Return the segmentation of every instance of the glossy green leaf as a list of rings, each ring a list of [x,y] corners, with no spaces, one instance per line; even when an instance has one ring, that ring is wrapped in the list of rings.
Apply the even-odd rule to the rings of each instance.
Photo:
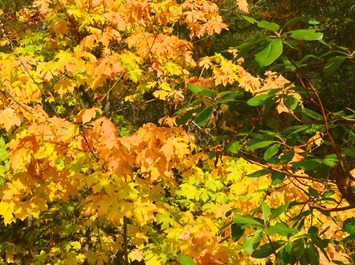
[[[323,164],[324,163],[329,166],[332,167],[336,166],[338,163],[338,158],[336,154],[329,154],[331,155],[327,155],[323,160]]]
[[[266,203],[264,201],[260,200],[259,202],[261,206],[263,219],[265,223],[266,223],[271,212],[271,210],[270,206]]]
[[[234,98],[240,98],[244,96],[244,93],[241,91],[224,91],[218,94],[219,100],[218,98],[218,103],[222,103],[221,104],[230,102],[234,100],[236,99]]]
[[[271,31],[276,32],[280,29],[280,26],[277,24],[272,22],[268,22],[268,21],[263,20],[257,23],[257,25],[258,27],[267,29]]]
[[[286,203],[288,204],[282,205],[272,210],[272,212],[269,218],[270,221],[276,218],[286,211],[288,209],[289,205],[289,203]]]
[[[237,58],[239,58],[243,56],[250,50],[254,48],[258,45],[263,42],[267,39],[266,37],[256,38],[258,39],[248,40],[246,41],[242,44],[235,47],[238,49],[238,53]]]
[[[290,234],[295,234],[299,232],[298,229],[293,228],[289,227],[286,224],[279,222],[267,228],[267,231],[269,235],[279,234],[280,235],[286,236]]]
[[[256,96],[252,98],[247,101],[247,104],[251,106],[261,106],[265,104],[266,102],[274,97],[274,95],[266,94],[268,95],[262,95]]]
[[[285,179],[285,175],[279,172],[273,171],[271,175],[272,183],[272,185],[276,185],[280,183]]]
[[[314,245],[313,243],[309,242],[306,245],[306,249],[305,253],[307,260],[308,264],[311,265],[319,265],[319,253],[317,249]]]
[[[313,18],[309,18],[308,21],[309,24],[312,25],[317,25],[321,23]]]
[[[180,255],[179,257],[179,261],[180,265],[196,265],[196,264],[193,259],[185,255]]]
[[[304,107],[303,109],[302,107],[302,113],[303,113],[308,116],[316,120],[321,120],[323,119],[322,115],[312,110],[308,109]]]
[[[247,175],[247,176],[251,178],[255,178],[269,174],[273,172],[271,169],[261,169],[263,170],[259,170]]]
[[[297,108],[299,101],[297,98],[291,96],[287,96],[284,100],[285,105],[289,108],[289,109],[294,110]]]
[[[177,125],[181,125],[186,123],[188,120],[192,118],[192,115],[197,111],[194,109],[190,109],[192,110],[189,110],[181,117],[176,120]]]
[[[234,215],[232,218],[232,221],[237,224],[241,224],[256,225],[263,225],[263,223],[256,219],[251,217],[247,216]]]
[[[266,147],[274,143],[277,143],[277,141],[260,141],[262,142],[258,142],[251,145],[246,148],[249,151],[251,151],[265,147]]]
[[[343,154],[350,157],[355,158],[355,150],[350,148],[342,148],[341,151],[342,149],[342,154]]]
[[[235,223],[234,222],[231,226],[231,230],[232,238],[233,241],[238,241],[243,235],[245,230]]]
[[[255,59],[260,67],[262,68],[271,64],[278,58],[280,57],[283,51],[283,45],[281,39],[273,39],[266,48],[265,48],[259,52],[255,55]]]
[[[253,24],[255,23],[259,23],[258,22],[257,20],[253,18],[248,16],[242,15],[242,19],[243,18],[247,21]]]
[[[272,157],[278,153],[280,146],[280,144],[275,144],[270,146],[269,146],[267,150],[265,152],[263,156],[265,161],[269,160]]]
[[[213,110],[213,105],[209,105],[196,115],[196,123],[200,126],[204,126],[209,120],[212,114]]]
[[[213,90],[204,88],[200,86],[195,85],[191,83],[188,84],[188,89],[194,93],[195,93],[202,96],[208,97],[210,98],[215,96],[216,92]]]
[[[346,219],[343,223],[342,230],[343,231],[344,231],[350,234],[355,234],[355,219],[354,217]]]
[[[244,251],[248,254],[252,253],[259,245],[262,237],[261,235],[261,231],[259,230],[257,230],[254,234],[253,236],[246,236],[243,242],[242,247]]]
[[[312,227],[309,227],[308,232],[308,234],[315,236],[318,236],[319,232],[318,228],[314,226],[310,226]]]
[[[290,31],[291,33],[291,37],[294,39],[300,40],[309,41],[321,40],[323,37],[323,33],[317,32],[316,33],[315,29],[302,29],[298,30]]]
[[[296,258],[300,258],[305,252],[305,240],[302,238],[297,240],[292,243],[291,255]]]
[[[347,57],[345,56],[335,56],[328,61],[323,70],[326,75],[329,75],[335,72],[343,63]]]
[[[293,162],[292,165],[298,168],[305,170],[313,170],[319,166],[320,164],[321,163],[317,160],[304,160],[306,161],[297,162]]]
[[[250,255],[254,258],[264,258],[268,257],[274,253],[274,249],[275,251],[277,250],[285,244],[285,241],[283,240],[278,240],[271,243],[268,243],[261,246],[260,249],[253,251],[252,255]]]
[[[242,146],[242,144],[238,141],[233,141],[235,142],[230,142],[226,147],[226,149],[230,152],[234,153],[235,154],[239,152],[239,148],[243,147]]]

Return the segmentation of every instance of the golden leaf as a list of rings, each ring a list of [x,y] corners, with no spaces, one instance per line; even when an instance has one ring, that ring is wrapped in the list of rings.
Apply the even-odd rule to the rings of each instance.
[[[96,117],[96,112],[102,113],[101,109],[94,107],[95,108],[87,109],[83,109],[75,116],[74,121],[83,123],[84,124],[88,122],[89,122]]]
[[[247,13],[249,12],[248,8],[248,4],[247,0],[237,0],[237,4],[239,8],[240,9],[245,12]]]
[[[12,108],[5,108],[0,114],[0,125],[3,125],[8,133],[10,131],[16,126],[20,126],[21,125],[21,121],[20,119]]]

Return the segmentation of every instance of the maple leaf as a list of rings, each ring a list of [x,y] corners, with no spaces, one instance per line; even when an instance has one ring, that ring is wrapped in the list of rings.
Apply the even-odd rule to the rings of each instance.
[[[21,124],[21,119],[20,119],[12,108],[5,108],[0,114],[0,125],[4,126],[7,132],[9,132],[16,126],[20,126]]]
[[[0,201],[0,214],[4,219],[4,223],[6,226],[11,223],[16,221],[16,218],[13,216],[13,212],[15,205],[16,204],[12,201]]]
[[[312,150],[312,146],[320,146],[323,142],[323,138],[322,140],[323,134],[324,133],[320,133],[318,130],[315,135],[310,138],[307,142],[306,150],[307,152],[311,152]]]
[[[53,19],[49,26],[49,28],[53,30],[56,33],[60,35],[67,35],[69,31],[68,28],[68,22],[58,17],[57,17]]]
[[[102,110],[96,107],[93,108],[89,109],[83,109],[75,116],[74,121],[83,123],[84,124],[89,122],[96,117],[98,111],[101,115],[102,114]]]
[[[240,10],[241,10],[247,13],[249,12],[248,5],[248,4],[247,0],[236,0],[238,6]]]
[[[115,75],[121,74],[125,72],[125,69],[119,64],[119,60],[113,56],[106,56],[106,57],[97,61],[96,64],[94,72],[96,76],[107,76],[113,79]]]
[[[40,12],[43,14],[45,14],[48,10],[49,5],[52,0],[37,0],[33,1],[33,7],[38,7]]]

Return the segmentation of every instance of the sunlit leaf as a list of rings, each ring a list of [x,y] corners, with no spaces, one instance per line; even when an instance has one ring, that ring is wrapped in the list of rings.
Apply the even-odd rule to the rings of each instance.
[[[319,32],[315,32],[317,31],[314,29],[299,29],[301,30],[297,30],[291,31],[291,37],[298,40],[313,41],[317,40],[321,40],[323,37],[323,33]]]
[[[283,45],[281,39],[273,39],[266,48],[265,48],[259,52],[255,55],[255,59],[260,67],[262,67],[262,68],[271,64],[277,59],[280,57],[283,52]]]

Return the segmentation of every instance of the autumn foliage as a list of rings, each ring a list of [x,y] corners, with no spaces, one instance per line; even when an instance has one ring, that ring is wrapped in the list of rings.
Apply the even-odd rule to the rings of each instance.
[[[355,202],[350,180],[355,179],[341,157],[354,155],[350,148],[337,148],[328,125],[329,113],[314,111],[305,106],[305,98],[309,97],[318,104],[316,91],[312,86],[307,92],[278,73],[267,70],[262,76],[252,75],[243,66],[244,61],[234,48],[208,56],[201,53],[206,40],[229,29],[219,13],[219,1],[186,1],[37,0],[17,10],[0,9],[1,34],[0,45],[0,212],[1,219],[0,258],[2,263],[29,264],[248,264],[272,262],[286,264],[283,260],[290,259],[292,264],[332,264],[334,260],[346,265],[352,253],[344,249],[354,234],[353,206]],[[236,8],[248,13],[247,1],[237,1]],[[262,114],[270,111],[274,121],[262,120]],[[334,170],[345,177],[336,179],[327,176]],[[341,113],[337,115],[353,122],[353,117]],[[342,206],[344,211],[331,211]],[[315,119],[318,124],[307,127]]]

